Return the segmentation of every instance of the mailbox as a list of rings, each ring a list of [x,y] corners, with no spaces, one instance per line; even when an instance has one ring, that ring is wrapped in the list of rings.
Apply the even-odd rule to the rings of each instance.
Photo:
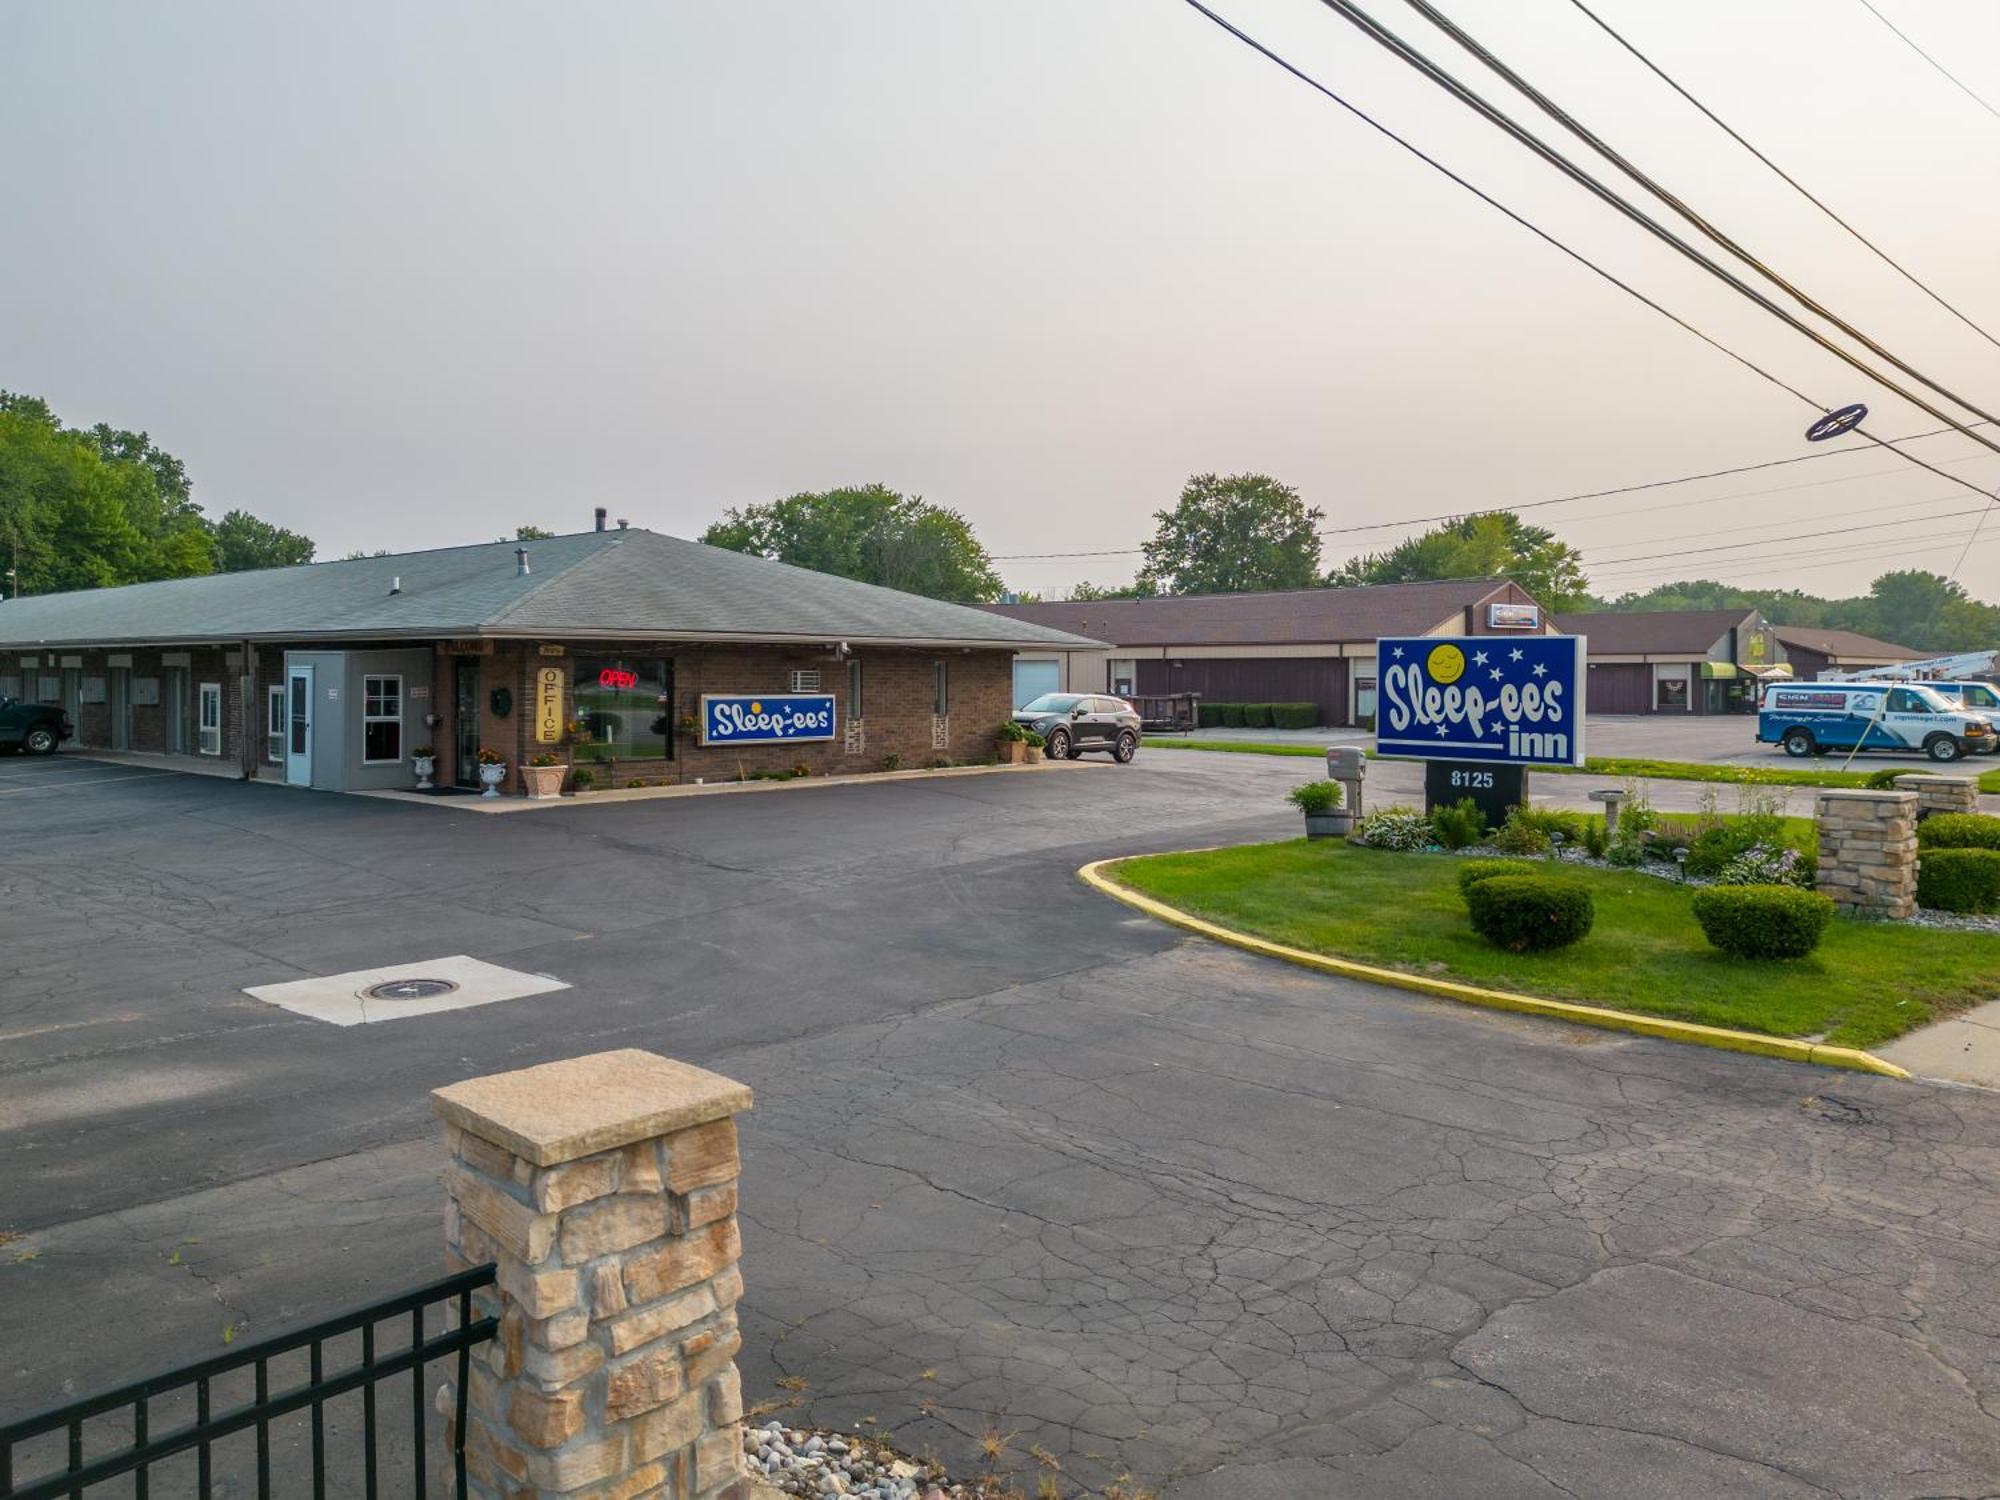
[[[1331,747],[1326,750],[1327,775],[1329,779],[1351,782],[1363,780],[1366,762],[1365,753],[1361,748]]]

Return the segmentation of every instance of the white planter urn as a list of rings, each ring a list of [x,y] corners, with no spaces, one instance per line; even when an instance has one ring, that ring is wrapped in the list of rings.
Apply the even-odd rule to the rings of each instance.
[[[484,789],[481,794],[482,798],[498,798],[499,790],[507,775],[506,764],[481,764],[478,769],[479,779]]]
[[[436,764],[435,756],[412,756],[412,765],[417,778],[417,789],[422,790],[434,789],[433,778]]]

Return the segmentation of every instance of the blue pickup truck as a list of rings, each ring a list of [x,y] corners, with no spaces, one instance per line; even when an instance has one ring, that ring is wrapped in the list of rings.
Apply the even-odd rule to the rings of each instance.
[[[1760,707],[1757,740],[1782,746],[1788,755],[1805,757],[1836,750],[1864,749],[1926,754],[1933,761],[1950,762],[1968,754],[1992,752],[1996,744],[1994,721],[1927,684],[1867,682],[1771,684],[1765,691]]]

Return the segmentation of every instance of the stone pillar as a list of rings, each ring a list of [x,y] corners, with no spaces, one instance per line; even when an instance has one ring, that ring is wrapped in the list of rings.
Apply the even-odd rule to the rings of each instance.
[[[740,1442],[741,1388],[733,1358],[741,1343],[734,1307],[742,1292],[736,1212],[738,1161],[735,1115],[751,1107],[751,1090],[729,1078],[646,1052],[625,1049],[474,1079],[434,1092],[450,1150],[445,1225],[450,1269],[495,1262],[498,1283],[475,1296],[475,1311],[501,1320],[497,1339],[474,1350],[468,1383],[467,1460],[471,1494],[483,1500],[554,1496],[615,1500],[737,1500],[747,1492]],[[448,1386],[440,1401],[450,1420],[456,1395]]]
[[[1979,809],[1978,778],[1936,776],[1918,773],[1894,778],[1896,791],[1917,793],[1917,821],[1941,813],[1976,813]]]
[[[1903,919],[1915,914],[1917,793],[1909,791],[1828,790],[1817,793],[1817,820],[1820,847],[1816,885],[1839,906],[1859,914]]]

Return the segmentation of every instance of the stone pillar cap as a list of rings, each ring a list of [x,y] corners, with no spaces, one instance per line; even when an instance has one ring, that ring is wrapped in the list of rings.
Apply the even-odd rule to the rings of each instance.
[[[1600,789],[1591,791],[1588,795],[1588,799],[1610,803],[1623,800],[1627,794],[1624,789]]]
[[[623,1049],[558,1061],[511,1072],[479,1077],[433,1091],[432,1110],[447,1122],[505,1148],[534,1165],[545,1167],[729,1117],[752,1108],[752,1092],[747,1085],[698,1067],[641,1050]]]
[[[1898,803],[1915,800],[1917,793],[1897,790],[1851,788],[1838,789],[1817,788],[1815,793],[1820,801],[1835,800],[1885,801]]]

